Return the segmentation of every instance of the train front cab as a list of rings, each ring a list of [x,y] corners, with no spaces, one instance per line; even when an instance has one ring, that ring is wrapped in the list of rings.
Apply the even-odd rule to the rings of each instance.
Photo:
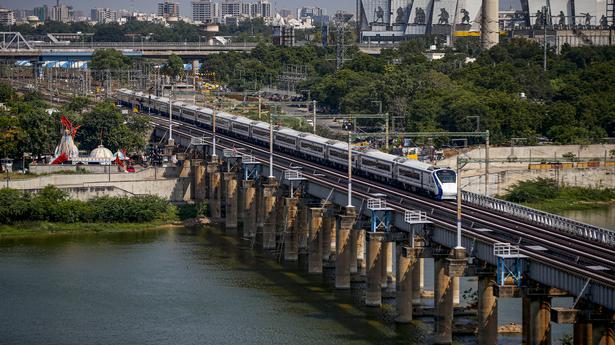
[[[438,191],[436,195],[436,199],[441,200],[455,200],[457,196],[457,176],[456,172],[451,169],[439,169],[433,172],[434,181],[436,185]]]

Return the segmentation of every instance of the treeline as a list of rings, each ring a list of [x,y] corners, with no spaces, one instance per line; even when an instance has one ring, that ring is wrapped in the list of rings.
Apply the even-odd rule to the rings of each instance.
[[[449,49],[442,60],[429,61],[424,54],[433,40],[429,38],[404,42],[394,49],[384,49],[380,56],[372,56],[361,53],[355,48],[347,48],[343,68],[335,70],[335,50],[311,45],[290,48],[261,45],[249,53],[228,53],[208,57],[203,68],[208,72],[213,72],[218,79],[234,88],[252,90],[275,81],[284,69],[291,65],[298,65],[306,69],[310,77],[296,89],[309,89],[313,98],[328,111],[346,113],[377,113],[378,101],[382,101],[384,111],[404,119],[403,126],[406,131],[472,131],[476,129],[476,119],[469,116],[480,116],[480,130],[490,129],[493,143],[507,143],[511,137],[528,138],[528,143],[535,143],[543,136],[560,143],[586,144],[599,141],[603,138],[615,136],[615,82],[615,47],[563,48],[560,54],[549,51],[547,60],[548,70],[543,70],[543,49],[536,43],[521,39],[515,39],[502,43],[487,51],[481,52],[474,41],[460,39],[456,43],[456,50]],[[468,62],[466,58],[475,58],[476,62]]]
[[[66,116],[73,124],[80,125],[75,141],[79,149],[90,151],[102,143],[106,147],[114,151],[125,149],[130,153],[142,151],[145,147],[149,133],[149,125],[146,116],[122,114],[121,110],[111,101],[102,102],[92,105],[87,98],[76,97],[59,109],[50,112],[50,105],[41,100],[41,96],[36,93],[17,94],[9,85],[0,84],[0,103],[4,103],[4,109],[0,108],[0,152],[4,156],[16,159],[21,159],[24,152],[31,153],[34,158],[40,156],[52,154],[60,140],[63,130],[60,121],[62,115]]]
[[[69,199],[68,194],[52,186],[48,186],[35,194],[7,188],[0,189],[0,224],[13,224],[17,222],[43,221],[65,223],[137,223],[175,220],[176,209],[162,198],[154,196],[114,197],[100,197],[85,201]]]

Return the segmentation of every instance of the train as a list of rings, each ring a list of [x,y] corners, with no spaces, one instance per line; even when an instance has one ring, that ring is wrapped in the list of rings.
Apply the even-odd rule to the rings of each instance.
[[[365,177],[409,191],[426,195],[437,200],[455,200],[457,195],[457,173],[449,168],[441,167],[371,149],[360,151],[352,149],[352,165],[353,174]],[[274,125],[273,135],[274,149],[299,157],[344,171],[348,171],[348,142],[325,138],[314,134],[297,131],[287,127]],[[145,106],[151,112],[167,116],[170,108],[175,119],[200,127],[212,129],[214,109],[179,101],[170,102],[169,98],[152,95],[127,89],[120,89],[114,94],[120,104],[131,107],[138,106],[142,110]],[[221,111],[216,111],[216,131],[236,138],[267,147],[269,146],[270,130],[269,123],[255,120]]]

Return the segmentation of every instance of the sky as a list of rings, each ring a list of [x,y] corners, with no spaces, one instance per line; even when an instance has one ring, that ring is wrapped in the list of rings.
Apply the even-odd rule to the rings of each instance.
[[[74,6],[76,10],[82,10],[86,16],[89,15],[90,9],[97,7],[104,7],[114,9],[125,9],[130,10],[134,9],[149,12],[155,12],[157,7],[157,3],[163,0],[61,0],[61,3]],[[303,6],[318,6],[326,9],[328,14],[333,14],[336,10],[342,9],[351,13],[355,12],[355,0],[270,0],[274,8],[278,10],[283,9],[295,10],[297,8]],[[0,6],[15,9],[28,9],[45,4],[50,6],[55,4],[55,0],[0,0]],[[190,0],[177,0],[180,4],[180,11],[182,16],[191,16]],[[509,8],[509,4],[518,4],[519,0],[500,0],[500,8]]]

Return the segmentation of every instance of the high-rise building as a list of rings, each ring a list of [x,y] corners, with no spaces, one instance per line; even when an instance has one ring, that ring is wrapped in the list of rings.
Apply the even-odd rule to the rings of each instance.
[[[266,18],[270,18],[272,17],[271,12],[271,4],[266,0],[258,0],[257,2],[250,4],[251,8],[251,17],[256,18],[261,17]]]
[[[318,16],[319,17],[324,16],[325,12],[322,8],[310,6],[311,7],[302,7],[298,9],[297,10],[297,18],[300,19],[304,18],[311,17],[313,18]]]
[[[179,17],[180,13],[179,8],[179,4],[170,0],[164,0],[164,2],[158,4],[158,16],[165,17],[165,18],[170,17]]]
[[[50,12],[49,17],[52,21],[64,22],[68,22],[72,18],[73,10],[72,6],[67,6],[63,4],[60,4],[58,0],[56,4],[52,7]]]
[[[93,21],[100,23],[104,23],[113,22],[117,21],[119,16],[117,11],[113,11],[107,8],[95,8],[91,10],[91,15],[90,19]]]
[[[198,21],[203,23],[207,23],[216,22],[219,16],[218,14],[219,10],[218,3],[213,2],[210,0],[196,0],[191,2],[192,8],[192,17],[193,21]]]
[[[10,26],[15,24],[15,16],[13,11],[9,9],[1,8],[0,9],[0,25],[5,26]]]
[[[40,21],[44,21],[48,19],[49,17],[49,10],[47,5],[43,5],[42,7],[35,7],[33,10],[33,15],[38,17]]]
[[[224,18],[225,16],[229,16],[238,17],[242,14],[242,7],[243,3],[241,1],[237,0],[224,0],[220,5],[220,16]]]

